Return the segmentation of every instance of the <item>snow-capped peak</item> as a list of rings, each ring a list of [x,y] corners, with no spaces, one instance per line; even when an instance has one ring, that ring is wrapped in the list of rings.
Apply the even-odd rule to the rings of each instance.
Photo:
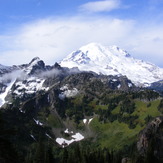
[[[103,62],[107,60],[112,61],[112,60],[114,56],[119,57],[129,57],[130,55],[125,51],[114,45],[114,46],[105,47],[98,43],[91,43],[85,46],[82,46],[79,50],[75,51],[69,55],[67,55],[69,56],[62,61],[70,61],[74,62],[74,61],[79,64],[83,63],[85,64],[89,62]],[[62,65],[62,62],[61,63]]]
[[[36,58],[33,58],[31,62],[24,68],[24,71],[29,75],[30,75],[36,72],[40,71],[45,70],[45,64],[42,60],[41,61],[39,57],[34,57]]]
[[[0,78],[0,107],[4,104],[6,103],[6,98],[12,91],[12,96],[21,98],[27,95],[33,96],[31,95],[35,94],[38,91],[46,91],[50,88],[43,86],[45,80],[43,76],[39,76],[39,74],[45,71],[46,69],[44,62],[37,57],[33,59],[32,60],[29,64],[25,64],[9,68],[5,66],[1,66],[1,68],[3,68],[2,76]],[[11,72],[6,70],[7,68],[12,70]],[[0,70],[0,74],[1,76],[1,72]]]
[[[104,46],[98,43],[90,43],[90,44],[83,46],[78,50],[73,52],[60,62],[61,66],[72,68],[73,67],[77,67],[80,69],[78,70],[87,71],[93,71],[99,74],[101,73],[105,75],[123,75],[128,77],[134,84],[139,85],[144,85],[148,83],[148,84],[162,79],[163,77],[163,69],[149,63],[145,62],[141,60],[135,59],[127,52],[114,45],[115,46]]]

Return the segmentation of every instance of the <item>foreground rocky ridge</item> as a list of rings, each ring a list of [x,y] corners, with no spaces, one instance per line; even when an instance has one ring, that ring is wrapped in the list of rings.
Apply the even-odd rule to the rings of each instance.
[[[137,145],[138,150],[142,156],[144,156],[149,155],[150,157],[155,156],[158,160],[163,161],[163,132],[162,134],[163,128],[163,117],[157,117],[147,125],[145,129],[142,131],[141,131]],[[151,159],[150,161],[152,161]]]

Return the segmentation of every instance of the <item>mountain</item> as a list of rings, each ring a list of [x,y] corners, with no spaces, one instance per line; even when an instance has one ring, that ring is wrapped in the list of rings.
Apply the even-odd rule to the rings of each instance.
[[[39,57],[34,57],[30,63],[10,67],[2,66],[3,72],[0,77],[0,129],[1,133],[0,138],[0,162],[12,162],[17,163],[21,162],[28,163],[45,162],[50,163],[57,162],[61,163],[70,162],[74,163],[105,162],[115,163],[127,161],[130,162],[139,162],[143,163],[148,162],[147,159],[154,162],[163,161],[162,154],[162,148],[159,147],[159,144],[163,144],[162,139],[162,122],[155,123],[157,119],[162,121],[163,105],[163,98],[155,91],[146,88],[138,87],[129,79],[121,74],[107,75],[90,71],[81,71],[76,67],[71,68],[63,67],[56,63],[52,66],[46,65]],[[81,62],[86,65],[93,64],[91,60],[83,52]],[[126,62],[130,60],[136,61],[130,57],[128,53],[123,51],[120,58],[126,58]],[[154,139],[149,138],[151,134]],[[120,54],[117,52],[118,59]],[[152,130],[148,130],[153,126]],[[87,59],[88,63],[85,62]]]
[[[4,92],[3,101],[4,102],[0,108],[0,129],[1,133],[0,140],[0,149],[4,152],[0,152],[0,162],[13,162],[17,163],[22,162],[26,163],[43,162],[51,163],[56,162],[62,163],[69,162],[89,163],[90,162],[104,162],[117,163],[127,159],[136,162],[143,162],[147,158],[146,152],[142,154],[142,150],[148,151],[148,147],[143,148],[144,141],[141,139],[137,148],[138,134],[146,127],[148,127],[148,123],[158,116],[162,116],[163,110],[163,100],[157,92],[150,90],[136,87],[126,76],[99,75],[93,72],[82,72],[75,68],[71,69],[61,67],[57,63],[52,66],[41,66],[34,58],[34,63],[31,68],[31,63],[19,66],[22,73],[8,81],[8,84]],[[153,159],[162,161],[162,149],[157,144],[151,151]],[[161,125],[157,132],[154,132],[153,135],[159,137],[159,143],[162,144],[162,129]],[[35,71],[25,71],[30,68]],[[154,154],[156,149],[160,154]],[[146,135],[146,129],[143,135]]]
[[[34,57],[36,58],[33,58],[29,64],[26,64],[18,65],[17,68],[23,71],[27,74],[30,75],[34,74],[38,74],[46,70],[45,63],[38,57]]]
[[[134,58],[130,56],[130,54],[116,46],[111,46],[107,47],[96,43],[91,43],[87,45],[82,47],[78,50],[73,52],[60,62],[60,65],[64,67],[70,67],[68,68],[77,67],[82,71],[91,71],[95,72],[99,74],[110,75],[121,75],[125,76],[138,86],[147,86],[152,83],[160,80],[163,79],[163,69],[156,66],[150,63],[145,62],[141,60],[135,59]]]
[[[42,86],[44,81],[43,77],[41,77],[41,73],[45,72],[46,70],[46,68],[44,62],[37,57],[33,59],[32,60],[29,64],[25,64],[16,66],[9,67],[5,66],[1,66],[1,70],[3,70],[3,74],[0,75],[2,75],[0,78],[0,106],[11,100],[11,95],[14,97],[18,96],[20,97],[24,97],[25,94],[28,94],[29,97],[37,92],[37,91],[47,89]],[[9,96],[9,97],[6,101],[6,97]]]
[[[71,87],[77,86],[72,83],[77,83],[78,80],[80,81],[79,84],[82,80],[83,76],[90,76],[92,81],[95,80],[99,80],[103,84],[107,85],[108,88],[116,90],[116,89],[121,90],[127,91],[128,90],[137,89],[133,83],[130,80],[123,76],[111,76],[99,75],[95,73],[89,73],[92,75],[88,75],[85,71],[85,73],[76,68],[68,69],[70,68],[64,68],[62,67],[57,63],[51,66],[45,64],[40,58],[36,57],[32,59],[30,63],[9,67],[5,66],[1,66],[3,70],[3,74],[0,78],[0,106],[4,105],[6,103],[10,103],[14,99],[19,98],[23,101],[24,101],[33,97],[39,92],[42,91],[48,91],[51,87],[59,82],[59,83],[63,80],[65,80],[67,76],[69,76],[69,80],[65,83],[68,84],[68,83],[73,86]],[[84,82],[80,84],[81,86]],[[81,77],[81,81],[79,79]],[[53,76],[53,78],[50,77]],[[70,79],[73,78],[72,80]]]

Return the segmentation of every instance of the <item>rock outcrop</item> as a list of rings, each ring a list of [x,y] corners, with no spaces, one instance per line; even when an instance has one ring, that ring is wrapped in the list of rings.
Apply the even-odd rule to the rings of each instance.
[[[139,136],[139,140],[137,144],[137,148],[139,153],[142,157],[147,157],[145,156],[150,155],[154,157],[156,157],[155,158],[163,161],[163,117],[158,117],[156,118],[148,124],[146,128],[141,132]]]

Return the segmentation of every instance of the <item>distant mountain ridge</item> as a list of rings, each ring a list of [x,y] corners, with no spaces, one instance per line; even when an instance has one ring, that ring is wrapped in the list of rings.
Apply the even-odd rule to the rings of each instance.
[[[78,83],[81,88],[83,88],[83,83],[79,83],[84,79],[82,78],[92,78],[89,80],[100,82],[110,89],[115,90],[132,90],[136,89],[135,85],[127,78],[123,76],[112,76],[99,75],[93,72],[83,72],[76,68],[68,69],[70,68],[65,68],[61,67],[58,63],[56,63],[52,66],[45,65],[45,63],[37,57],[36,57],[32,59],[32,61],[28,64],[24,64],[16,66],[11,67],[7,67],[3,66],[3,74],[1,74],[0,79],[0,107],[7,103],[9,103],[14,99],[19,98],[23,101],[24,101],[33,97],[38,93],[41,91],[45,92],[55,85],[57,85],[63,81],[61,80],[66,80],[65,85],[68,83],[74,87],[74,83]],[[67,81],[66,77],[68,77]],[[87,82],[86,80],[85,83]]]
[[[78,50],[73,52],[60,62],[60,66],[72,68],[73,67],[78,67],[82,72],[82,70],[87,71],[93,71],[99,74],[110,75],[120,75],[127,76],[132,82],[138,86],[147,86],[152,83],[160,80],[163,79],[163,69],[156,66],[150,63],[145,62],[141,60],[135,59],[134,58],[130,56],[130,54],[116,46],[111,46],[107,47],[97,43],[91,43],[82,47]]]

